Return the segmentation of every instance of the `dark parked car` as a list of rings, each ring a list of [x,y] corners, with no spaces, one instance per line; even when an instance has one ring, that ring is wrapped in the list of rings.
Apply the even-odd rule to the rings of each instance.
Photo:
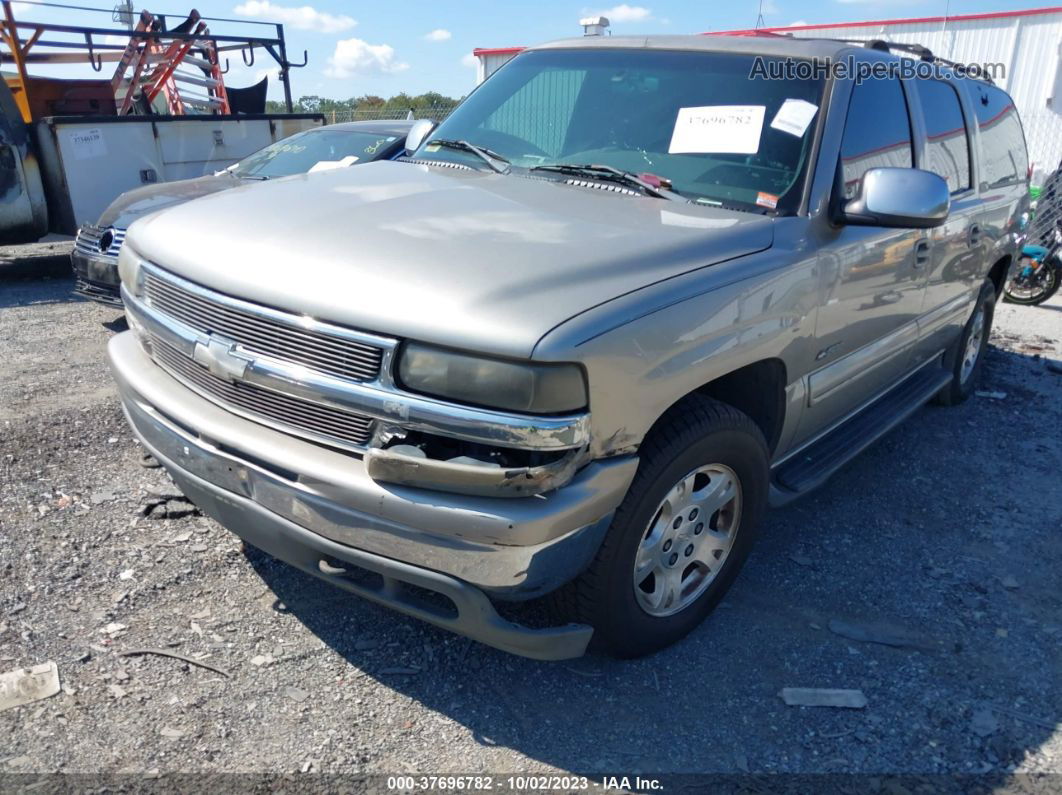
[[[147,214],[202,196],[246,184],[311,171],[390,159],[402,152],[406,135],[413,121],[355,121],[312,129],[271,144],[221,172],[197,178],[149,185],[125,192],[109,205],[95,225],[86,224],[79,230],[71,257],[76,280],[75,292],[102,303],[121,305],[117,260],[126,230],[133,221]]]

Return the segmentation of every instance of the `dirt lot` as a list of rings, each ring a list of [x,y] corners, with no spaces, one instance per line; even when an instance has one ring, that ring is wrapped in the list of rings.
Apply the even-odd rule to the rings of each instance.
[[[55,660],[64,688],[58,696],[0,713],[0,772],[126,772],[150,776],[192,771],[353,772],[769,772],[1062,773],[1062,489],[1062,379],[1038,357],[1062,358],[1062,300],[1040,308],[1002,307],[982,389],[1005,396],[980,396],[955,409],[925,408],[809,498],[770,515],[760,544],[724,605],[690,639],[648,660],[620,662],[594,657],[553,665],[512,657],[351,598],[262,555],[243,556],[236,538],[179,500],[164,473],[141,468],[103,361],[105,343],[120,325],[120,312],[75,300],[60,266],[54,278],[0,277],[0,671]],[[777,695],[782,687],[861,688],[870,703],[862,711],[787,707]],[[898,647],[854,640],[837,633],[838,622],[894,631]],[[122,650],[156,647],[203,660],[230,676],[161,656],[121,657]]]

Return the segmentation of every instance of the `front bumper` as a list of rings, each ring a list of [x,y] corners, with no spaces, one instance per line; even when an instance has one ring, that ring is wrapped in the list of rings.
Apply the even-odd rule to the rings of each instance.
[[[591,560],[634,474],[638,459],[627,458],[587,464],[568,485],[541,498],[505,499],[448,494],[373,481],[360,458],[325,448],[235,416],[183,387],[152,362],[130,332],[112,338],[109,354],[127,417],[138,436],[195,504],[251,544],[352,592],[507,651],[543,659],[576,656],[584,650],[591,631],[586,627],[531,630],[503,620],[495,613],[484,592],[503,599],[525,599],[547,593],[578,575]],[[444,595],[456,608],[444,614],[416,602],[395,583],[407,583]],[[382,575],[383,585],[372,588],[337,573],[326,557]]]
[[[116,257],[89,255],[75,248],[71,254],[71,263],[75,278],[75,292],[94,301],[114,306],[122,306],[120,291],[120,281]]]

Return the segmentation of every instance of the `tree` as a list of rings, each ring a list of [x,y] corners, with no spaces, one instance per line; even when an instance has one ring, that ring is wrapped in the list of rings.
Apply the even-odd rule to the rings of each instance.
[[[293,111],[297,113],[321,113],[339,120],[357,118],[358,111],[370,113],[369,117],[380,117],[372,114],[382,114],[384,118],[402,116],[411,109],[416,113],[442,109],[448,111],[461,101],[435,92],[429,92],[415,96],[402,92],[387,99],[374,95],[365,95],[339,100],[313,95],[303,95],[293,105]],[[268,100],[266,104],[266,113],[286,113],[286,108],[283,102]]]

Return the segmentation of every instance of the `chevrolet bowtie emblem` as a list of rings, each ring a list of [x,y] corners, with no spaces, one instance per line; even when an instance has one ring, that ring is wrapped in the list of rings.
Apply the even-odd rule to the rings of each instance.
[[[196,342],[193,352],[193,360],[208,369],[213,375],[230,382],[234,381],[243,377],[249,364],[254,359],[236,351],[236,342],[211,335],[207,344]]]

